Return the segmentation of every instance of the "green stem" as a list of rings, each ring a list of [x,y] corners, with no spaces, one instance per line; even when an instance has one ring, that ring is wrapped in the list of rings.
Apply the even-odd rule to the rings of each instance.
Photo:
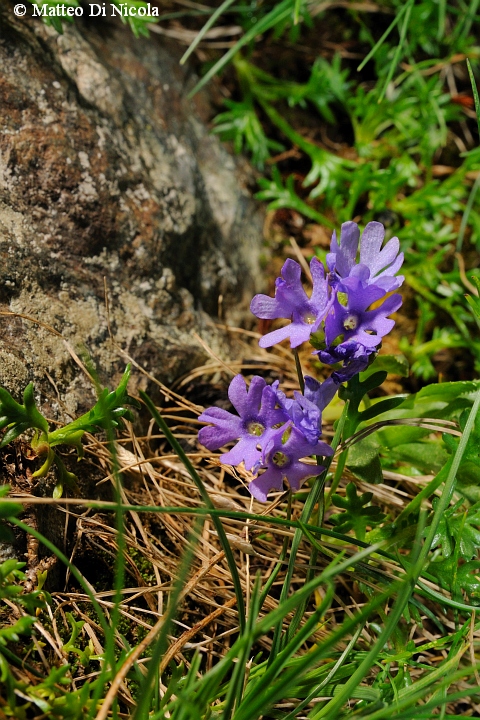
[[[305,526],[309,521],[316,505],[319,501],[323,491],[327,474],[333,455],[325,459],[325,469],[321,475],[317,477],[305,503],[300,520]],[[282,590],[280,602],[287,597],[293,576],[297,554],[304,535],[303,529],[300,524],[300,529],[296,530],[294,535],[285,582]],[[332,443],[332,448],[334,452],[338,445],[342,436],[348,412],[349,402],[347,401],[340,417]],[[304,604],[299,605],[293,618],[288,630],[286,640],[290,638],[295,631],[302,619],[307,600],[306,599]],[[281,627],[276,627],[273,646],[275,648],[280,646]]]
[[[338,459],[334,477],[331,485],[325,499],[325,511],[330,506],[332,497],[336,491],[341,480],[346,463],[347,458],[348,450],[344,450],[340,455]]]
[[[295,348],[293,352],[298,379],[300,388],[302,394],[304,394],[305,388],[305,383],[302,369],[301,364],[299,357],[298,350]]]

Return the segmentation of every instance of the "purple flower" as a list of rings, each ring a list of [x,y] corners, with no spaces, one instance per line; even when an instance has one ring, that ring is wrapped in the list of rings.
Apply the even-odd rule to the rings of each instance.
[[[287,398],[282,392],[277,391],[278,402],[292,420],[295,428],[299,430],[311,444],[317,443],[321,433],[321,413],[333,398],[338,388],[338,384],[329,378],[323,384],[309,376],[305,376],[305,390],[303,396],[300,392],[294,391],[294,400]]]
[[[338,389],[338,385],[331,377],[327,379],[322,383],[309,376],[305,376],[304,380],[305,384],[305,397],[316,405],[319,409],[321,413],[329,403],[330,403]]]
[[[309,299],[301,283],[301,267],[297,262],[291,259],[287,259],[282,268],[282,277],[276,279],[276,290],[274,298],[261,294],[255,296],[251,303],[251,310],[253,314],[262,319],[269,319],[286,318],[291,320],[291,324],[267,334],[259,342],[260,346],[266,348],[290,337],[291,348],[294,348],[309,340],[311,334],[317,331],[331,304],[323,264],[316,258],[312,258],[310,265],[313,282],[313,291]]]
[[[340,384],[349,380],[355,375],[365,370],[369,363],[371,355],[375,353],[376,349],[368,349],[356,342],[346,342],[335,347],[331,347],[321,350],[316,353],[321,361],[326,364],[333,365],[343,361],[343,367],[334,371],[329,379],[335,383]]]
[[[301,458],[312,454],[327,456],[332,455],[333,451],[326,443],[319,442],[312,446],[300,431],[293,427],[286,442],[282,442],[285,426],[272,435],[266,444],[262,454],[262,464],[266,466],[266,470],[249,484],[249,489],[252,495],[258,500],[266,503],[268,493],[272,490],[282,490],[284,477],[287,479],[292,490],[298,490],[305,479],[318,475],[325,469],[321,466],[315,465],[309,465],[300,461]]]
[[[244,377],[239,374],[233,378],[228,391],[229,399],[239,415],[239,417],[221,408],[211,407],[200,415],[199,420],[212,424],[199,430],[199,442],[210,450],[216,450],[233,440],[238,440],[237,444],[228,452],[219,457],[224,464],[238,465],[243,461],[249,471],[260,459],[262,449],[267,441],[278,430],[278,425],[290,420],[288,416],[282,409],[276,408],[277,400],[275,389],[267,385],[265,380],[257,375],[253,377],[248,390]]]
[[[295,428],[301,432],[309,443],[315,445],[317,442],[321,433],[321,411],[317,405],[299,392],[294,390],[294,399],[287,398],[283,393],[277,392],[279,399],[279,403],[292,421]]]
[[[391,238],[382,249],[385,232],[383,225],[378,222],[371,222],[366,225],[360,241],[360,251],[359,264],[355,264],[360,236],[358,225],[352,221],[342,224],[339,244],[337,243],[336,232],[332,236],[330,252],[326,258],[327,266],[331,274],[330,282],[335,286],[339,280],[351,277],[359,277],[364,284],[375,285],[388,292],[398,288],[403,282],[404,276],[395,277],[403,262],[404,256],[399,250],[399,241],[397,237]]]
[[[366,310],[370,305],[384,296],[385,292],[379,287],[375,285],[365,286],[359,277],[352,276],[339,283],[338,291],[347,294],[346,306],[340,304],[337,292],[332,309],[325,320],[325,338],[327,346],[331,346],[339,336],[343,336],[342,345],[345,343],[362,345],[368,352],[379,345],[383,336],[387,334],[393,328],[395,321],[386,317],[396,311],[402,303],[402,298],[398,293],[387,298],[380,307],[373,310]]]

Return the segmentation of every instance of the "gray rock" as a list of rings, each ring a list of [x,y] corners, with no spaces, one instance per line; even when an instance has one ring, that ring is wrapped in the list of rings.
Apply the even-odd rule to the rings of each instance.
[[[228,320],[239,323],[245,316],[251,296],[259,289],[258,257],[261,239],[261,218],[247,188],[248,180],[201,119],[205,95],[190,101],[186,96],[194,81],[178,64],[178,50],[157,37],[138,40],[122,25],[97,19],[86,26],[78,21],[61,35],[34,18],[15,19],[11,3],[0,0],[0,310],[27,315],[55,329],[64,339],[38,324],[18,317],[0,317],[0,382],[17,397],[29,379],[60,400],[49,407],[60,417],[63,408],[74,414],[92,401],[93,395],[68,350],[86,348],[100,372],[100,378],[111,386],[126,364],[109,337],[109,326],[117,344],[165,383],[205,360],[205,351],[192,337],[195,330],[218,352],[225,352],[225,340],[213,323],[220,303]],[[109,317],[105,305],[105,286],[108,290]]]

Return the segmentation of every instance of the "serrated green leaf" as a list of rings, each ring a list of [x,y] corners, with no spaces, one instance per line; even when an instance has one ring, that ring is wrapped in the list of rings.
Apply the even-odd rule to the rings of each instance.
[[[372,501],[373,494],[369,492],[358,496],[356,487],[354,483],[349,483],[346,488],[346,493],[345,498],[335,493],[332,497],[332,501],[335,506],[343,508],[344,513],[330,515],[330,520],[339,532],[346,533],[350,530],[353,529],[358,539],[364,540],[367,526],[374,527],[385,519],[385,516],[378,507],[367,505]]]
[[[128,365],[116,390],[110,391],[106,388],[102,390],[96,403],[92,409],[64,427],[56,430],[48,435],[48,442],[52,447],[61,444],[69,444],[78,448],[82,435],[85,431],[93,433],[101,429],[105,429],[110,426],[117,427],[121,426],[123,418],[128,419],[134,418],[130,409],[126,405],[138,407],[138,402],[127,394],[127,387],[132,366]]]
[[[31,428],[44,432],[48,432],[48,422],[38,410],[35,405],[33,384],[29,383],[25,389],[24,394],[24,405],[17,403],[5,388],[0,387],[0,429],[8,427],[0,443],[0,448],[4,447],[11,442],[28,429]]]
[[[441,586],[447,590],[451,590],[452,578],[456,576],[456,586],[468,595],[469,599],[472,604],[480,604],[480,575],[476,574],[480,567],[480,561],[476,560],[467,561],[461,565],[457,566],[453,553],[450,557],[440,561],[432,562],[429,567],[429,571],[438,578]]]
[[[478,549],[480,548],[480,509],[474,507],[467,509],[463,506],[464,501],[460,500],[454,506],[449,508],[444,514],[438,526],[432,545],[432,549],[436,547],[441,547],[444,558],[449,558],[452,553],[454,548],[457,547],[458,556],[465,560],[470,561],[477,556]],[[435,499],[433,503],[434,507],[438,504],[438,499]]]

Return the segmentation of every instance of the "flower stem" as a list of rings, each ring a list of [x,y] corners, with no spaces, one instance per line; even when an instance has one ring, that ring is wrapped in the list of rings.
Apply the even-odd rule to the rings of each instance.
[[[293,352],[297,374],[301,391],[302,394],[304,394],[305,387],[305,383],[302,369],[297,349],[295,348]]]

